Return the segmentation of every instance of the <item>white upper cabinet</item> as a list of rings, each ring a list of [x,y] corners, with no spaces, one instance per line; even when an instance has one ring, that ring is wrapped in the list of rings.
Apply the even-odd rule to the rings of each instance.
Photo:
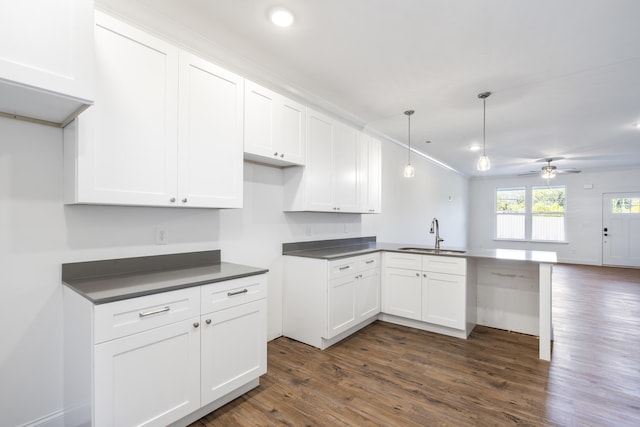
[[[186,52],[180,52],[180,63],[178,142],[178,205],[185,206],[231,208],[242,207],[243,181],[243,154],[242,149],[243,127],[243,79],[236,75]]]
[[[305,132],[306,108],[302,105],[285,97],[249,81],[245,81],[244,149],[246,159],[278,166],[305,165]]]
[[[36,119],[55,125],[63,125],[67,123],[93,101],[93,0],[22,0],[18,1],[3,1],[0,5],[0,115]]]
[[[358,173],[359,153],[359,132],[356,130],[312,110],[307,109],[307,157],[306,168],[289,168],[284,171],[284,182],[285,186],[284,209],[288,211],[316,211],[349,213],[360,212],[359,199]]]
[[[95,107],[85,112],[65,128],[65,202],[70,203],[202,207],[242,207],[242,135],[243,79],[185,52],[168,43],[96,11],[95,41],[97,90]]]
[[[360,211],[363,213],[381,213],[381,184],[382,180],[381,159],[381,142],[378,140],[365,134],[360,134],[360,160],[359,167]]]

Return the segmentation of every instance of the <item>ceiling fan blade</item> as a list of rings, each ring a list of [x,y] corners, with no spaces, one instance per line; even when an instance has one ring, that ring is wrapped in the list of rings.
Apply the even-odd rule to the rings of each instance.
[[[564,157],[559,156],[557,157],[552,157],[542,158],[535,161],[537,162],[550,163],[550,162],[564,159]]]
[[[570,173],[579,173],[582,171],[575,169],[557,169],[556,172],[559,173],[563,174]]]
[[[532,176],[539,175],[542,173],[539,171],[531,171],[529,172],[516,175],[519,176]]]

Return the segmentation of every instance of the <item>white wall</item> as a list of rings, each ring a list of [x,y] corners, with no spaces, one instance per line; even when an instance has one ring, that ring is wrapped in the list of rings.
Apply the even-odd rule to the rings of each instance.
[[[568,243],[505,242],[493,240],[495,227],[494,206],[496,187],[544,185],[546,181],[538,177],[511,177],[475,178],[470,181],[470,215],[469,219],[470,239],[470,247],[479,248],[508,248],[556,251],[560,262],[598,265],[602,265],[602,193],[640,191],[640,168],[618,171],[583,172],[578,174],[559,175],[552,181],[552,185],[562,184],[567,186],[566,201],[567,235]],[[590,184],[593,188],[583,188]]]
[[[222,249],[222,260],[269,268],[268,334],[270,339],[281,335],[282,242],[377,235],[380,241],[432,244],[426,230],[431,217],[439,216],[446,245],[465,246],[466,179],[416,158],[416,178],[407,181],[401,176],[406,152],[393,143],[383,143],[383,215],[369,215],[318,213],[282,213],[282,169],[245,163],[244,209],[225,210],[92,206],[65,206],[62,202],[62,130],[0,118],[0,307],[0,426],[16,426],[30,423],[60,426],[59,413],[62,409],[62,310],[60,264],[70,262],[215,249]],[[169,245],[155,245],[155,228],[160,225],[168,227]],[[447,202],[448,193],[453,195],[453,202]]]
[[[463,248],[467,246],[468,179],[445,169],[417,155],[412,155],[411,161],[416,170],[414,178],[405,178],[402,173],[407,162],[407,149],[392,143],[385,143],[382,147],[384,181],[382,185],[383,206],[382,215],[365,216],[362,223],[377,229],[378,242],[401,243],[434,246],[436,237],[428,232],[433,217],[438,218],[441,238],[445,239],[441,246],[445,248]]]

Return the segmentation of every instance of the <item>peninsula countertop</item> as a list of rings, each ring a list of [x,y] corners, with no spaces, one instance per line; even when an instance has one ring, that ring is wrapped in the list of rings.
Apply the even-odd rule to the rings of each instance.
[[[420,245],[393,243],[385,243],[377,242],[374,237],[342,239],[324,241],[288,243],[283,245],[283,255],[332,260],[382,251],[471,258],[480,258],[519,261],[528,261],[536,263],[557,263],[557,257],[556,252],[509,249],[472,249],[444,248],[438,251],[431,247],[424,245]]]

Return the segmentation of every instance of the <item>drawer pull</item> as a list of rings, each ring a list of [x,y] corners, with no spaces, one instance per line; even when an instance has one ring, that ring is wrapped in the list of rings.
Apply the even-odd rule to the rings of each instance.
[[[347,266],[343,266],[339,267],[339,270],[342,270],[340,271],[345,270],[350,268],[350,267],[348,264]]]
[[[158,314],[165,312],[167,312],[170,310],[170,306],[165,306],[165,307],[150,311],[146,312],[141,312],[139,313],[139,317],[142,318],[153,315]]]
[[[366,264],[370,264],[375,262],[375,260],[371,259],[373,260],[369,260],[365,261]]]
[[[248,291],[245,287],[245,289],[239,291],[233,292],[228,292],[227,294],[229,297],[238,295],[243,294],[248,292]]]

